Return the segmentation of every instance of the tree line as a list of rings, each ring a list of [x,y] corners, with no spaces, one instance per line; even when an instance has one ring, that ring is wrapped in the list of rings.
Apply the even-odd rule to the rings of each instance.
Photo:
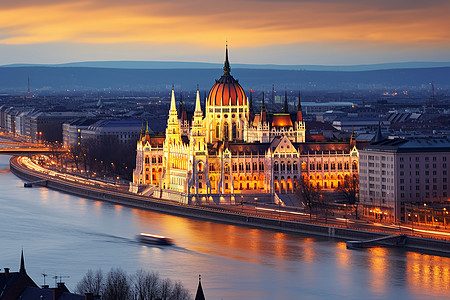
[[[325,198],[323,192],[320,187],[313,185],[307,177],[305,177],[300,180],[296,193],[302,200],[309,213],[311,220],[312,218],[312,214],[315,208],[316,214],[316,219],[319,212],[324,216],[326,222],[330,212],[334,209],[334,205]],[[347,215],[354,214],[357,219],[359,218],[358,212],[359,200],[359,179],[355,176],[346,176],[336,189],[336,191],[342,194],[346,201],[345,205],[348,205],[349,211],[344,212]]]
[[[173,281],[168,278],[161,278],[159,273],[146,271],[141,269],[132,275],[128,275],[125,271],[120,268],[113,268],[105,274],[99,269],[95,271],[89,270],[76,286],[75,293],[82,294],[90,293],[101,296],[101,300],[185,300],[192,299],[192,296],[188,289],[184,287],[180,281]]]

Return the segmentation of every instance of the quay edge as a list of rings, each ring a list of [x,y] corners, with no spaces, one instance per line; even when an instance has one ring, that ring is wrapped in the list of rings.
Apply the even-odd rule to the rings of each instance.
[[[104,201],[116,204],[147,210],[210,221],[250,227],[275,231],[300,234],[307,234],[341,240],[368,240],[388,236],[389,234],[380,232],[360,230],[338,227],[273,219],[255,216],[249,216],[222,210],[217,210],[205,208],[201,208],[191,205],[181,204],[167,200],[163,200],[150,197],[146,197],[126,192],[121,192],[97,188],[73,183],[60,179],[56,179],[25,167],[19,164],[17,160],[18,156],[13,156],[10,160],[10,169],[12,173],[23,180],[36,182],[41,181],[45,182],[44,186],[51,189],[95,200]],[[413,251],[417,251],[437,255],[450,256],[450,241],[410,236],[408,236],[404,248]],[[396,246],[387,242],[384,246]]]

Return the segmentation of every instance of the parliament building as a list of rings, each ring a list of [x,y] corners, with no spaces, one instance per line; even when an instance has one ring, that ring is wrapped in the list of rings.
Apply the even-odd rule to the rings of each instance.
[[[298,186],[302,178],[308,179],[310,183],[325,190],[335,190],[347,176],[357,176],[359,155],[353,138],[348,142],[306,142],[305,127],[299,95],[296,113],[290,113],[286,98],[282,112],[270,112],[266,111],[263,95],[261,108],[254,110],[251,93],[249,99],[237,80],[231,75],[227,48],[226,53],[223,74],[212,87],[206,99],[205,112],[201,107],[202,100],[197,88],[195,109],[192,119],[188,119],[186,112],[178,112],[173,88],[165,137],[152,136],[148,130],[143,129],[137,144],[136,168],[133,174],[133,185],[183,195],[204,195],[293,193]]]

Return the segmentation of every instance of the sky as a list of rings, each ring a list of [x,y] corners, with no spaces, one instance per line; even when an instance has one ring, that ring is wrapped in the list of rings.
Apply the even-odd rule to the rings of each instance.
[[[163,61],[222,62],[226,40],[228,41],[231,63],[266,64],[339,65],[418,61],[450,61],[450,0],[444,0],[220,0],[58,0],[0,0],[0,64],[23,63],[62,63],[82,61],[136,60]]]

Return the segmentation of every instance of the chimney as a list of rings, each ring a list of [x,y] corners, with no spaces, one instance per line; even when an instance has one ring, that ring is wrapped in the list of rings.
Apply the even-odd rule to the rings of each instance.
[[[85,300],[94,300],[94,296],[93,293],[85,293]]]
[[[57,300],[64,292],[69,292],[69,291],[63,282],[58,282],[57,285],[57,287],[53,288],[53,300]]]

